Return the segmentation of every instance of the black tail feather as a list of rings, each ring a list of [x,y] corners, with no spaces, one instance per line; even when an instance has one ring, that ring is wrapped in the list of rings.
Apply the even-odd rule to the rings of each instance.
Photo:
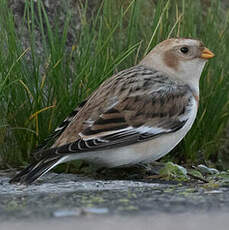
[[[8,182],[11,183],[17,183],[29,185],[51,169],[55,164],[56,166],[57,162],[63,157],[57,156],[55,156],[51,158],[44,158],[31,164],[19,173]]]

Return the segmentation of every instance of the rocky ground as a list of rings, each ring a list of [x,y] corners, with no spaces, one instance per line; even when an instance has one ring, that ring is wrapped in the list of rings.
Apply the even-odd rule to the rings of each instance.
[[[121,224],[124,226],[128,223],[132,225],[134,230],[141,223],[147,227],[151,225],[165,227],[169,225],[176,227],[184,225],[192,226],[197,223],[210,225],[207,228],[212,230],[214,225],[210,224],[213,218],[215,219],[214,224],[218,221],[220,225],[229,223],[229,187],[227,181],[223,184],[211,183],[205,183],[197,181],[189,182],[183,182],[167,181],[155,179],[137,179],[109,180],[105,179],[101,180],[70,174],[59,174],[51,173],[46,175],[34,184],[29,186],[15,185],[11,185],[7,182],[12,173],[6,172],[2,172],[0,176],[0,226],[14,226],[14,224],[23,228],[31,226],[46,226],[52,223],[56,230],[65,225],[69,227],[79,225],[82,229],[92,226],[104,226],[109,223],[115,229]],[[191,222],[195,220],[195,224]]]

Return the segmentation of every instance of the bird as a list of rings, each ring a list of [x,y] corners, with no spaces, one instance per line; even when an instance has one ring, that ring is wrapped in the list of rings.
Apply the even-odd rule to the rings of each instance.
[[[197,115],[199,100],[199,81],[204,67],[207,61],[215,56],[200,40],[191,38],[170,38],[159,43],[136,65],[115,74],[106,80],[62,122],[60,126],[56,128],[51,136],[56,141],[48,148],[45,144],[35,154],[35,161],[12,178],[9,182],[28,185],[32,183],[59,164],[73,160],[83,160],[101,167],[127,167],[135,164],[152,162],[159,159],[168,153],[181,141],[191,128]]]

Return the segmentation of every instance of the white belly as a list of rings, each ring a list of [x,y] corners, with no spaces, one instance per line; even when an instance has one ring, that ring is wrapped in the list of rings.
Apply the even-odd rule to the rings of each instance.
[[[139,162],[147,162],[154,161],[162,157],[172,150],[183,138],[191,128],[196,117],[197,111],[197,104],[194,99],[193,107],[190,113],[189,119],[182,128],[175,132],[167,134],[164,134],[153,139],[152,140],[123,147],[118,147],[120,148],[94,152],[96,151],[79,154],[75,154],[68,157],[65,161],[68,161],[78,159],[84,159],[95,164],[102,165],[109,167],[115,167],[123,165],[128,165],[135,164]]]

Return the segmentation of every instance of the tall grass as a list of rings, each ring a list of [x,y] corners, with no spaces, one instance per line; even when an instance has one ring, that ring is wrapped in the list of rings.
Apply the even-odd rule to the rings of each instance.
[[[229,70],[226,64],[229,60],[227,53],[229,49],[228,14],[220,5],[217,0],[212,1],[211,6],[207,6],[201,1],[184,0],[170,1],[163,0],[155,1],[146,0],[110,1],[103,0],[91,18],[87,18],[87,1],[81,1],[80,10],[81,26],[76,38],[71,47],[67,46],[67,40],[71,19],[71,13],[67,14],[62,31],[59,31],[59,22],[52,26],[41,1],[26,1],[24,16],[24,26],[28,31],[29,46],[25,48],[14,24],[14,18],[11,12],[7,7],[7,0],[1,0],[0,5],[0,106],[0,158],[2,158],[2,165],[20,165],[28,161],[32,149],[48,135],[74,107],[95,90],[102,81],[121,69],[127,68],[135,64],[157,43],[169,37],[192,37],[201,39],[212,50],[216,53],[216,58],[207,65],[201,79],[201,91],[200,106],[197,120],[194,126],[183,142],[177,147],[171,156],[176,156],[177,161],[197,161],[201,159],[210,159],[216,156],[223,137],[223,131],[228,120],[228,101],[229,83],[227,82]],[[38,53],[36,31],[39,30],[43,53]]]

